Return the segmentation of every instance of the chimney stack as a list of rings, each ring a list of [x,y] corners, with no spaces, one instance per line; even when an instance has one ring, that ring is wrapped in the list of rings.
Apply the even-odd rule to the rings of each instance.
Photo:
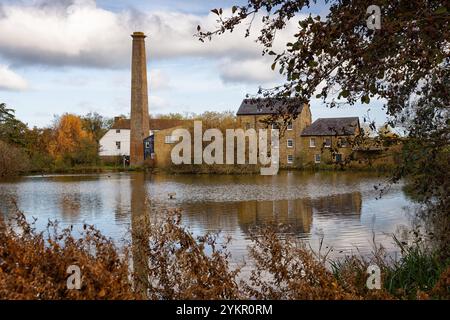
[[[131,126],[130,141],[130,165],[135,166],[141,166],[144,162],[144,148],[143,141],[149,134],[148,90],[147,85],[146,51],[145,48],[145,36],[143,32],[134,32],[132,35],[132,66],[131,89],[131,118],[130,122]]]

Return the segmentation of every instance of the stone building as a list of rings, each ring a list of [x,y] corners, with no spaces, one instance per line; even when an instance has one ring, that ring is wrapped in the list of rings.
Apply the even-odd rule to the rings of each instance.
[[[294,119],[286,121],[278,120],[284,125],[280,132],[280,168],[312,166],[324,163],[338,163],[350,159],[353,154],[352,141],[360,132],[359,117],[327,118],[320,118],[311,123],[311,112],[309,106],[292,97],[288,99],[244,99],[237,113],[238,126],[244,129],[253,129],[268,128],[267,121],[270,117],[273,122],[276,118],[283,119],[288,119],[295,108],[299,115]],[[273,124],[274,129],[277,124]]]
[[[309,165],[325,163],[328,164],[333,163],[337,163],[349,160],[353,153],[353,143],[354,139],[360,132],[360,125],[358,117],[344,117],[340,118],[319,118],[301,132],[301,146],[298,156],[300,165]]]
[[[282,122],[278,126],[283,128],[280,138],[280,146],[279,150],[280,162],[280,167],[284,168],[294,166],[296,157],[298,156],[303,148],[300,135],[311,123],[311,114],[309,105],[301,103],[298,99],[244,99],[237,113],[237,118],[238,126],[244,129],[248,129],[252,128],[257,130],[268,128],[268,125],[264,121],[278,114],[287,115],[295,108],[298,112],[298,116],[286,123]],[[277,127],[277,124],[272,124],[273,129]]]
[[[279,158],[280,168],[295,168],[325,164],[338,163],[355,158],[357,151],[353,146],[354,139],[361,131],[358,117],[330,118],[319,118],[311,124],[311,112],[309,106],[296,99],[244,99],[237,113],[237,127],[245,130],[252,129],[270,129],[269,126],[280,129]],[[172,139],[172,132],[179,128],[188,129],[192,135],[193,127],[193,120],[148,119],[149,129],[146,138],[141,141],[141,148],[146,156],[152,158],[152,165],[158,168],[172,168],[171,154],[172,148],[179,142]],[[117,117],[112,127],[100,141],[100,156],[106,160],[130,155],[130,138],[131,120]],[[297,116],[293,119],[290,112],[295,108]],[[248,155],[246,151],[246,161],[248,161]],[[203,147],[209,142],[203,142]],[[247,152],[249,146],[245,144]]]
[[[130,147],[131,125],[130,119],[120,117],[116,117],[112,126],[100,140],[100,157],[107,162],[111,162],[123,157],[124,156],[130,156]],[[170,128],[186,125],[187,121],[183,120],[161,119],[148,119],[148,124],[149,130],[146,135],[146,137],[151,136],[160,131],[164,131]],[[145,149],[144,142],[144,138],[141,142],[140,147],[143,151]],[[159,144],[156,147],[164,148],[164,144]]]
[[[154,143],[155,153],[153,158],[155,167],[160,168],[166,169],[172,166],[171,152],[173,147],[179,141],[175,141],[172,137],[172,132],[177,129],[185,129],[192,130],[193,126],[193,121],[189,120],[182,120],[177,126],[168,128],[158,131],[154,133]]]

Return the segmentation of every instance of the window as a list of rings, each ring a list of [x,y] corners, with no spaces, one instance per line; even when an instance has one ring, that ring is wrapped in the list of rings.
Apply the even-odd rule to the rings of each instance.
[[[292,164],[294,159],[293,155],[287,155],[287,162],[288,164]]]
[[[293,148],[294,144],[294,143],[293,139],[287,139],[287,147],[289,148]]]
[[[316,142],[315,138],[310,138],[310,147],[313,148],[316,146]]]
[[[338,138],[338,145],[339,147],[343,147],[343,148],[347,147],[347,142],[345,138]]]
[[[289,121],[287,125],[287,130],[293,130],[293,126],[292,121]]]
[[[116,129],[116,133],[120,133],[121,130],[120,129]]]
[[[320,163],[321,161],[321,155],[319,154],[315,154],[315,159],[314,157],[315,163]]]
[[[338,163],[342,162],[342,154],[338,154],[340,153],[336,154],[335,155],[335,161]]]
[[[245,129],[247,130],[251,128],[251,124],[247,122],[245,124]]]
[[[121,149],[121,142],[120,141],[116,141],[116,149],[119,150]]]
[[[279,128],[277,123],[273,123],[272,125],[272,129],[279,129]]]
[[[331,146],[331,138],[325,138],[324,146],[327,148],[330,148]]]
[[[176,142],[176,141],[173,136],[165,136],[165,143],[168,144],[172,144]]]

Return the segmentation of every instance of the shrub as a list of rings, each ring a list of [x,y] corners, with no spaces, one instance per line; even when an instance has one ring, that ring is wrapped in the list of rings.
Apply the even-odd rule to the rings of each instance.
[[[28,157],[25,152],[21,149],[17,147],[12,146],[0,140],[0,177],[13,176],[24,172],[29,169],[29,161]]]
[[[145,214],[132,217],[131,243],[120,250],[108,239],[93,227],[85,225],[79,237],[72,236],[72,227],[60,230],[57,223],[49,223],[45,232],[37,232],[33,223],[28,223],[22,213],[18,212],[13,224],[3,222],[0,214],[0,299],[325,299],[449,299],[450,270],[448,265],[442,265],[425,251],[406,250],[401,261],[390,264],[380,248],[370,259],[353,256],[331,263],[331,270],[327,266],[327,255],[315,254],[300,241],[278,226],[269,226],[252,230],[249,251],[251,259],[249,275],[245,279],[241,273],[242,266],[231,267],[227,246],[229,239],[220,238],[218,234],[208,234],[196,237],[181,224],[180,211],[164,210],[151,219]],[[376,263],[382,270],[382,289],[369,291],[366,286],[368,264]],[[81,290],[68,290],[66,269],[71,265],[79,265],[82,275]]]
[[[13,225],[0,221],[0,299],[135,299],[141,297],[134,293],[128,279],[128,269],[126,254],[121,258],[113,242],[105,237],[93,227],[85,226],[80,238],[76,240],[72,235],[72,229],[68,228],[60,231],[57,224],[49,223],[45,232],[37,232],[33,223],[28,223],[23,214],[18,211]],[[67,268],[71,265],[76,265],[80,267],[82,275],[82,285],[81,290],[68,290],[67,285]]]
[[[236,279],[239,272],[239,268],[232,270],[229,265],[229,254],[226,249],[227,242],[219,245],[217,234],[207,234],[203,236],[195,237],[181,225],[181,211],[164,210],[160,216],[152,218],[152,224],[145,221],[139,221],[135,224],[141,227],[132,232],[133,242],[134,263],[141,266],[141,270],[135,269],[135,281],[138,287],[147,291],[149,299],[236,299],[242,297]],[[148,228],[141,228],[147,224]]]

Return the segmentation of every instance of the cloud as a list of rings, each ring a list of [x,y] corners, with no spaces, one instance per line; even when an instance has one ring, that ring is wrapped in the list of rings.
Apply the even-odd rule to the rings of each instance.
[[[119,67],[127,57],[122,44],[124,33],[119,16],[114,13],[96,7],[95,2],[88,0],[76,0],[72,1],[42,3],[36,6],[3,5],[3,16],[0,20],[0,51],[3,56],[17,64],[68,65],[103,67]]]
[[[171,87],[170,83],[170,79],[169,75],[162,70],[160,69],[152,69],[151,71],[150,69],[149,80],[149,84],[150,90],[161,90],[168,89]]]
[[[0,90],[13,91],[20,91],[25,90],[28,88],[28,84],[26,80],[11,70],[10,70],[8,66],[0,65]]]
[[[150,95],[149,98],[149,109],[150,113],[158,112],[162,111],[167,110],[170,108],[170,105],[167,100],[159,96],[154,95]]]
[[[271,69],[271,60],[266,58],[260,59],[250,59],[239,61],[227,60],[220,66],[221,79],[226,83],[230,82],[235,83],[257,83],[261,84],[272,83],[278,80],[281,80],[279,74]]]
[[[237,27],[233,33],[227,33],[210,42],[202,43],[194,36],[197,25],[210,30],[217,26],[216,17],[212,12],[207,15],[197,15],[178,12],[160,11],[145,12],[132,9],[126,9],[114,12],[98,7],[94,0],[66,0],[62,1],[38,1],[36,5],[8,4],[3,5],[0,17],[0,55],[15,65],[76,66],[102,68],[129,68],[131,49],[131,33],[135,30],[143,30],[147,35],[148,60],[199,57],[216,60],[223,65],[226,58],[234,63],[241,61],[247,65],[247,73],[239,75],[238,70],[231,71],[221,68],[223,81],[269,80],[268,72],[257,70],[251,76],[248,71],[251,65],[260,69],[264,60],[257,62],[251,62],[252,59],[260,59],[261,47],[254,41],[261,26],[260,20],[255,18],[252,37],[244,38],[245,25]],[[278,33],[275,46],[279,48],[291,39],[297,28],[296,21],[291,21],[283,31]]]

